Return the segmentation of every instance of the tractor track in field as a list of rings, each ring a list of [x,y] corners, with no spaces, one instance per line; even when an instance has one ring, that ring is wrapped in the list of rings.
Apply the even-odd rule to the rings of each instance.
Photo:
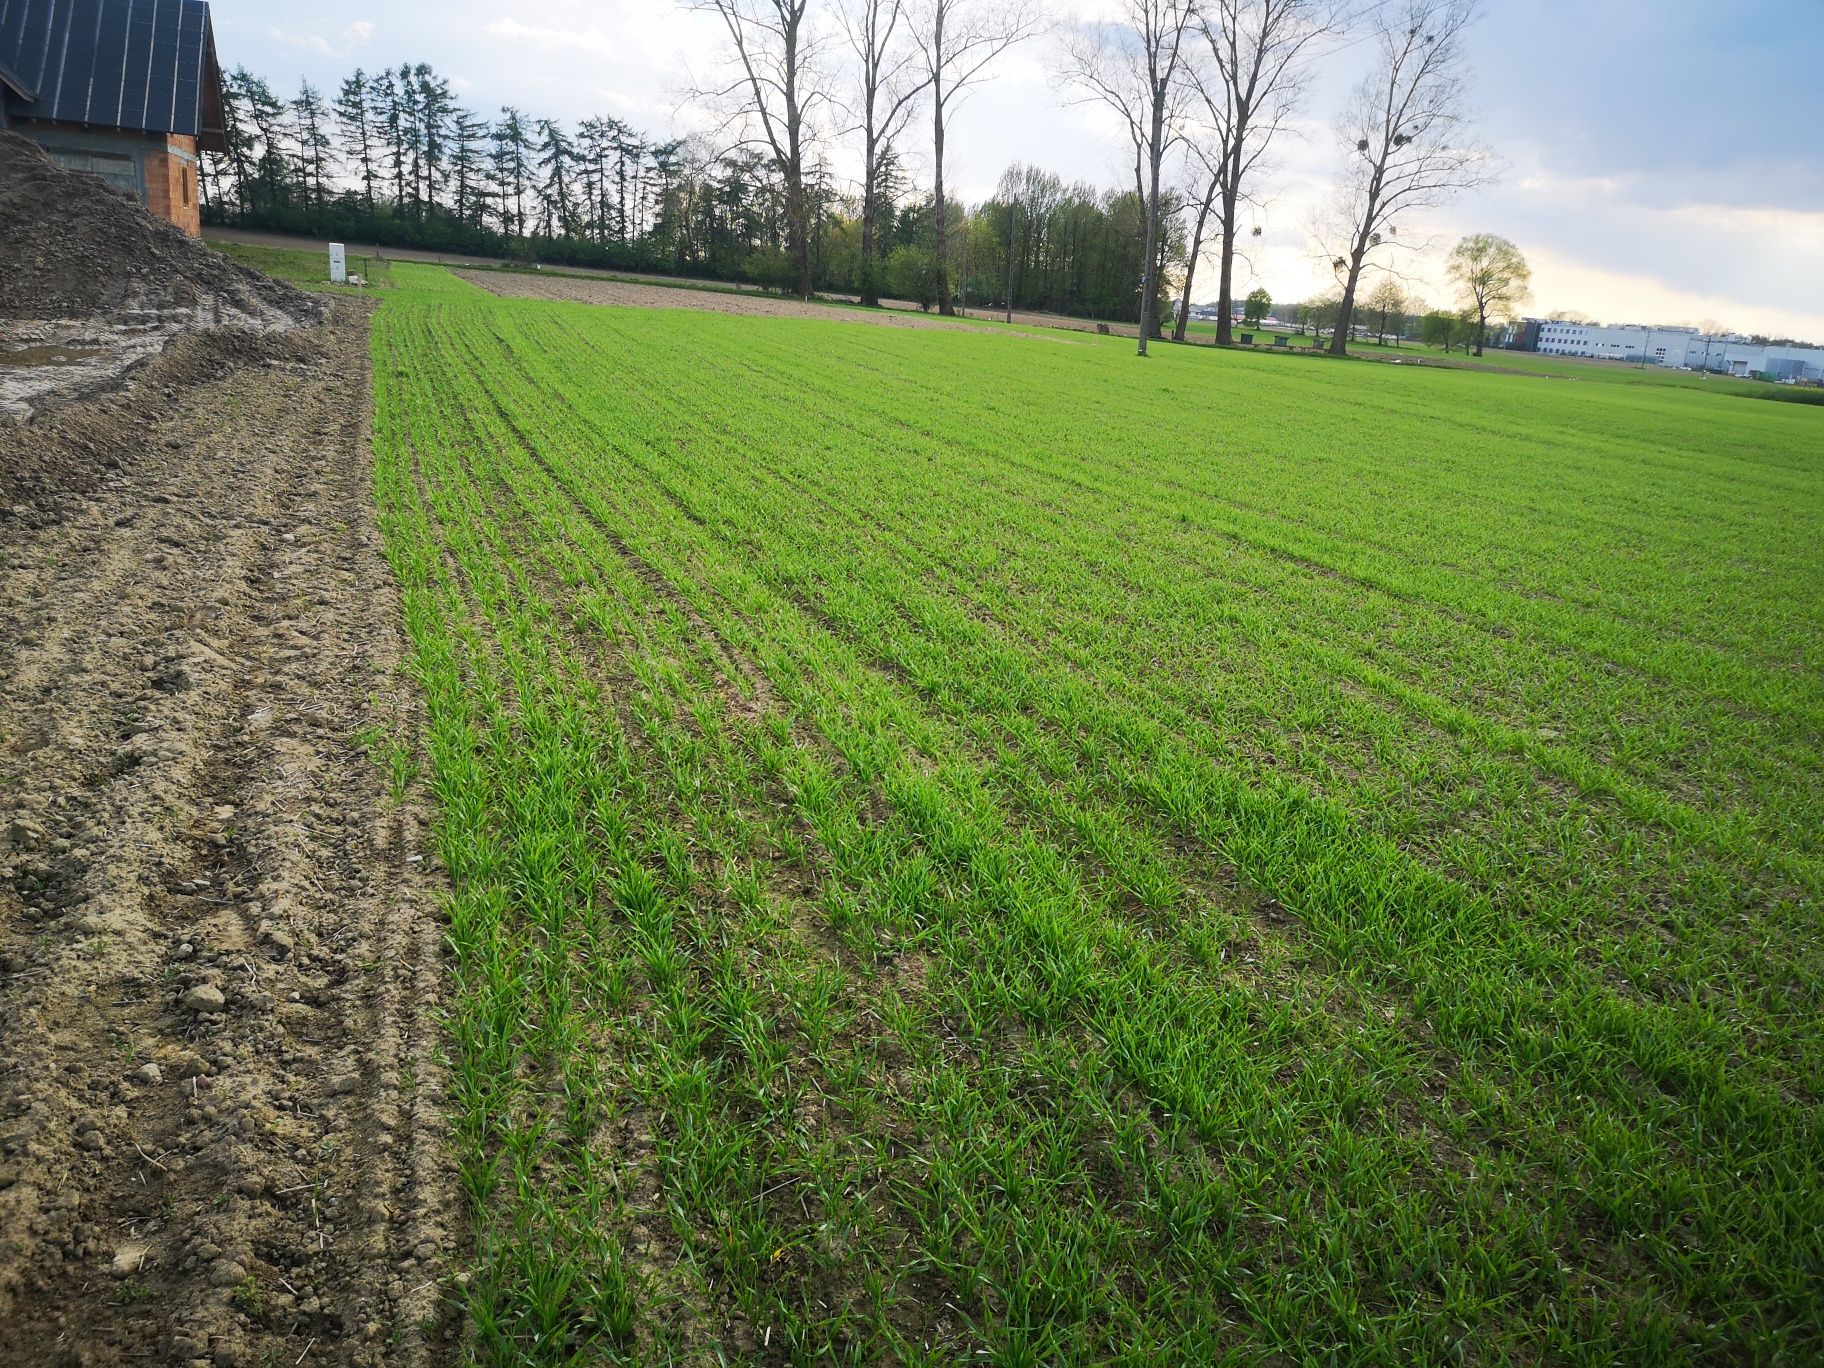
[[[377,758],[417,753],[418,707],[406,678],[397,595],[373,512],[366,316],[350,303],[276,347],[106,403],[115,417],[83,428],[85,460],[101,438],[115,456],[51,517],[0,523],[0,1033],[0,1364],[153,1362],[200,1365],[438,1363],[453,1358],[457,1319],[449,1278],[460,1227],[439,1108],[442,927],[416,784],[389,777]],[[80,427],[81,403],[56,421]]]

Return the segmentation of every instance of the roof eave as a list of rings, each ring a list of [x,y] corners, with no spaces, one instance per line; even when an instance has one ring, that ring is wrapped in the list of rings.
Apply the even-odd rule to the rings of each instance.
[[[205,13],[203,68],[200,81],[197,143],[199,150],[221,153],[228,152],[223,87],[213,36],[212,20],[206,8]]]
[[[28,105],[36,102],[38,98],[37,90],[29,85],[4,63],[0,63],[0,86],[4,86],[5,90],[0,92],[1,97],[9,90],[20,102]]]

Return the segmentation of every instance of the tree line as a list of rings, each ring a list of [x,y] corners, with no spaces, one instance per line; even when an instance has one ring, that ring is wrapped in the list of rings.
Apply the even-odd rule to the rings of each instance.
[[[1455,345],[1482,356],[1493,323],[1513,316],[1529,294],[1532,271],[1516,245],[1495,234],[1475,233],[1460,239],[1447,258],[1447,276],[1459,295],[1456,308],[1434,308],[1409,294],[1396,276],[1382,274],[1345,323],[1342,297],[1334,293],[1288,307],[1286,322],[1321,335],[1328,333],[1334,341],[1338,326],[1353,326],[1358,335],[1373,336],[1378,342],[1414,338],[1449,352]]]
[[[405,63],[373,73],[357,68],[329,98],[307,81],[293,97],[282,97],[262,78],[238,67],[223,80],[227,151],[204,155],[201,176],[206,220],[291,231],[339,234],[352,240],[523,257],[555,262],[738,275],[752,251],[778,238],[782,212],[775,180],[761,158],[741,151],[705,160],[683,141],[656,138],[609,115],[584,118],[573,127],[505,105],[487,120],[453,99],[450,82],[424,63]]]
[[[879,162],[869,214],[860,195],[843,192],[824,160],[808,164],[800,189],[805,263],[799,262],[786,184],[773,159],[749,146],[718,147],[712,138],[660,139],[606,114],[568,125],[508,106],[486,121],[452,99],[450,83],[425,63],[403,63],[374,73],[358,68],[328,97],[307,81],[289,98],[243,67],[225,75],[226,152],[204,154],[201,175],[205,221],[381,244],[748,282],[783,289],[803,289],[802,267],[808,263],[811,289],[903,298],[937,308],[941,291],[963,304],[1004,305],[1011,286],[1013,307],[1115,319],[1134,317],[1140,211],[1132,197],[1016,165],[1002,180],[1007,192],[970,209],[947,202],[945,232],[939,233],[935,194],[912,192],[896,159]],[[950,278],[939,280],[936,241],[946,238]]]
[[[1474,18],[1474,0],[1118,0],[1108,20],[1053,26],[1034,0],[685,0],[716,20],[725,66],[696,102],[711,115],[703,134],[662,138],[605,113],[568,123],[507,105],[485,116],[456,99],[450,81],[422,62],[353,72],[329,95],[306,82],[288,96],[241,67],[225,79],[226,150],[203,159],[204,210],[209,221],[550,262],[746,280],[795,293],[846,291],[871,304],[890,294],[948,313],[959,307],[1044,310],[1140,323],[1140,352],[1171,318],[1181,340],[1204,258],[1215,266],[1218,341],[1232,341],[1237,262],[1245,263],[1275,150],[1320,58],[1340,40],[1374,43],[1374,62],[1340,120],[1338,192],[1319,234],[1338,281],[1331,349],[1342,352],[1411,216],[1484,179],[1489,159],[1466,133],[1462,34]],[[1043,168],[1013,165],[982,204],[957,204],[942,175],[956,111],[1009,50],[1055,33],[1061,91],[1114,112],[1131,153],[1132,181],[1113,188],[1067,183]],[[931,167],[930,186],[913,185],[914,162]]]

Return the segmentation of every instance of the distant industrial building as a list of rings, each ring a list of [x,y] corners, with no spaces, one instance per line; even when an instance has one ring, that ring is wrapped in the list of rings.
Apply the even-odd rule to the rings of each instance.
[[[226,150],[222,87],[207,0],[0,0],[0,126],[39,143],[60,166],[96,175],[109,186],[193,235],[200,234],[198,153]]]
[[[1528,318],[1511,325],[1503,335],[1502,344],[1508,348],[1550,354],[1656,365],[1740,376],[1765,376],[1780,380],[1824,382],[1824,348],[1761,344],[1736,334],[1704,334],[1689,326],[1654,326],[1629,324],[1606,326],[1562,320]]]
[[[1541,320],[1537,348],[1541,353],[1594,357],[1600,359],[1653,362],[1657,364],[1682,364],[1666,359],[1673,354],[1683,357],[1686,339],[1697,336],[1697,329],[1624,324],[1610,327],[1559,320]]]
[[[1246,327],[1251,330],[1282,328],[1288,326],[1271,313],[1256,322],[1248,322],[1242,307],[1238,303],[1231,313],[1232,325],[1236,328]],[[1220,306],[1214,303],[1192,304],[1187,315],[1191,321],[1216,322],[1221,318]],[[1176,317],[1178,302],[1173,300],[1173,316]]]

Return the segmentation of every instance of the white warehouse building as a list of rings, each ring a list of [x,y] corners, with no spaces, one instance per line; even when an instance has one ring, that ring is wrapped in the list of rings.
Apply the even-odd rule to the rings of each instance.
[[[1603,326],[1559,320],[1533,320],[1537,328],[1536,350],[1540,353],[1652,364],[1741,376],[1770,374],[1781,380],[1824,381],[1824,348],[1758,344],[1737,335],[1706,335],[1691,327],[1632,325]]]
[[[1682,365],[1682,359],[1690,340],[1697,337],[1697,329],[1669,327],[1660,328],[1629,324],[1606,326],[1545,319],[1540,325],[1538,351],[1546,353],[1631,361],[1648,360],[1659,364]]]

